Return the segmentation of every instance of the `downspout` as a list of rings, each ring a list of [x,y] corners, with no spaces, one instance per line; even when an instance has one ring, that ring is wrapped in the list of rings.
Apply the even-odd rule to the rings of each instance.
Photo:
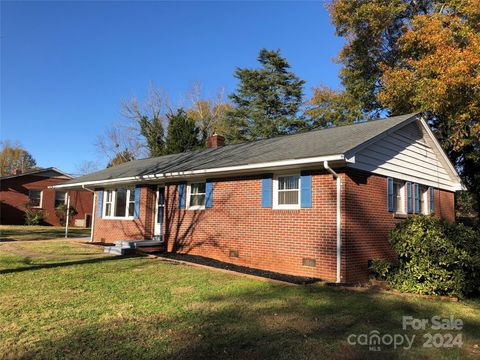
[[[93,197],[92,214],[91,233],[90,238],[90,242],[93,242],[94,229],[95,215],[96,194],[97,193],[93,190],[86,188],[85,185],[82,185],[82,188],[93,193]]]
[[[331,173],[336,180],[336,212],[336,254],[337,258],[336,267],[336,283],[341,283],[341,222],[341,179],[339,175],[329,166],[328,161],[324,161],[323,165],[326,170]]]

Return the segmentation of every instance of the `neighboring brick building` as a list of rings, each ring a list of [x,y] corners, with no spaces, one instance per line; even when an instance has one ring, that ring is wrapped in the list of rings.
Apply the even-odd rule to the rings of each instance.
[[[67,182],[57,188],[79,189],[83,187],[96,190],[96,204],[93,235],[94,241],[102,241],[158,239],[167,243],[167,251],[200,255],[235,264],[293,275],[308,276],[339,282],[362,282],[368,278],[368,262],[373,259],[392,257],[392,251],[388,243],[388,232],[408,215],[432,213],[449,221],[454,221],[454,192],[462,187],[458,176],[420,115],[413,114],[377,121],[235,145],[223,146],[221,139],[212,139],[208,150],[134,161]]]
[[[50,186],[57,185],[73,179],[70,175],[66,174],[55,168],[36,169],[0,178],[0,223],[6,225],[23,225],[25,222],[25,209],[28,203],[31,208],[42,210],[44,217],[43,224],[59,226],[60,221],[55,211],[56,206],[67,201],[66,191],[50,189]],[[71,219],[70,224],[75,226],[86,227],[90,226],[92,213],[93,201],[93,194],[88,192],[69,191],[70,199],[70,207],[75,209],[76,213]]]

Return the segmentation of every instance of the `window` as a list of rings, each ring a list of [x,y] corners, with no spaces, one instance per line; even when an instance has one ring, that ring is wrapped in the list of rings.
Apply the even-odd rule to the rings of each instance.
[[[403,182],[398,181],[394,181],[393,184],[393,208],[394,212],[399,213],[405,213],[405,187]]]
[[[188,206],[189,209],[204,209],[205,207],[206,191],[206,186],[205,182],[201,182],[197,183],[192,183],[189,185]]]
[[[66,200],[66,193],[64,192],[55,192],[54,208],[55,207],[56,209],[59,205],[64,204],[65,204]]]
[[[42,191],[38,190],[29,190],[29,202],[32,207],[41,207],[42,199]]]
[[[119,188],[112,190],[106,190],[104,197],[104,217],[109,218],[131,218],[134,216],[135,202],[135,190],[128,188]]]
[[[420,213],[425,214],[429,214],[428,194],[428,189],[426,186],[420,185],[419,188],[420,196],[419,201],[420,199]]]
[[[300,208],[300,176],[296,175],[283,175],[277,177],[274,183],[274,208],[283,209],[295,209]]]
[[[128,201],[127,205],[128,211],[128,216],[132,217],[134,216],[135,206],[135,190],[130,188],[129,193]]]
[[[111,212],[113,200],[113,190],[109,190],[105,191],[105,205],[104,216],[111,216]]]

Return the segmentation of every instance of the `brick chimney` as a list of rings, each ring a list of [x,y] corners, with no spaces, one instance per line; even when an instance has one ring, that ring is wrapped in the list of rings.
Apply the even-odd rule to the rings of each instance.
[[[216,134],[214,134],[210,136],[207,141],[207,147],[210,148],[214,148],[223,147],[224,145],[224,140],[225,140],[223,136]]]

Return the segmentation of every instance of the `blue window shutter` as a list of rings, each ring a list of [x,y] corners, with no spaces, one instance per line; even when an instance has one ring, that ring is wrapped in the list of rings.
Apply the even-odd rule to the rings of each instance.
[[[138,219],[139,218],[140,202],[140,187],[138,186],[136,186],[134,192],[135,190],[134,196],[135,200],[134,215],[134,219]]]
[[[420,209],[420,199],[419,186],[416,182],[414,185],[414,213],[419,213]]]
[[[302,172],[301,175],[301,181],[300,179],[301,187],[301,208],[312,208],[312,177],[310,173],[311,172]]]
[[[429,190],[429,199],[430,209],[430,213],[434,213],[435,212],[434,203],[434,191],[433,187],[430,187]]]
[[[179,184],[178,185],[178,208],[180,209],[184,209],[185,207],[185,193],[186,185],[185,183],[181,183]]]
[[[267,174],[263,176],[262,181],[262,208],[270,208],[272,205],[272,176],[271,174]]]
[[[412,213],[412,186],[411,182],[406,182],[407,196],[407,213]]]
[[[213,182],[212,184],[211,180],[207,180],[206,183],[206,192],[205,207],[208,208],[212,208],[213,204]]]
[[[97,197],[98,195],[97,202],[97,217],[100,218],[102,217],[103,205],[103,191],[101,190],[97,192]]]
[[[388,179],[387,177],[387,195],[388,211],[392,212],[395,210],[394,207],[394,203],[393,184],[393,179],[389,177]]]

